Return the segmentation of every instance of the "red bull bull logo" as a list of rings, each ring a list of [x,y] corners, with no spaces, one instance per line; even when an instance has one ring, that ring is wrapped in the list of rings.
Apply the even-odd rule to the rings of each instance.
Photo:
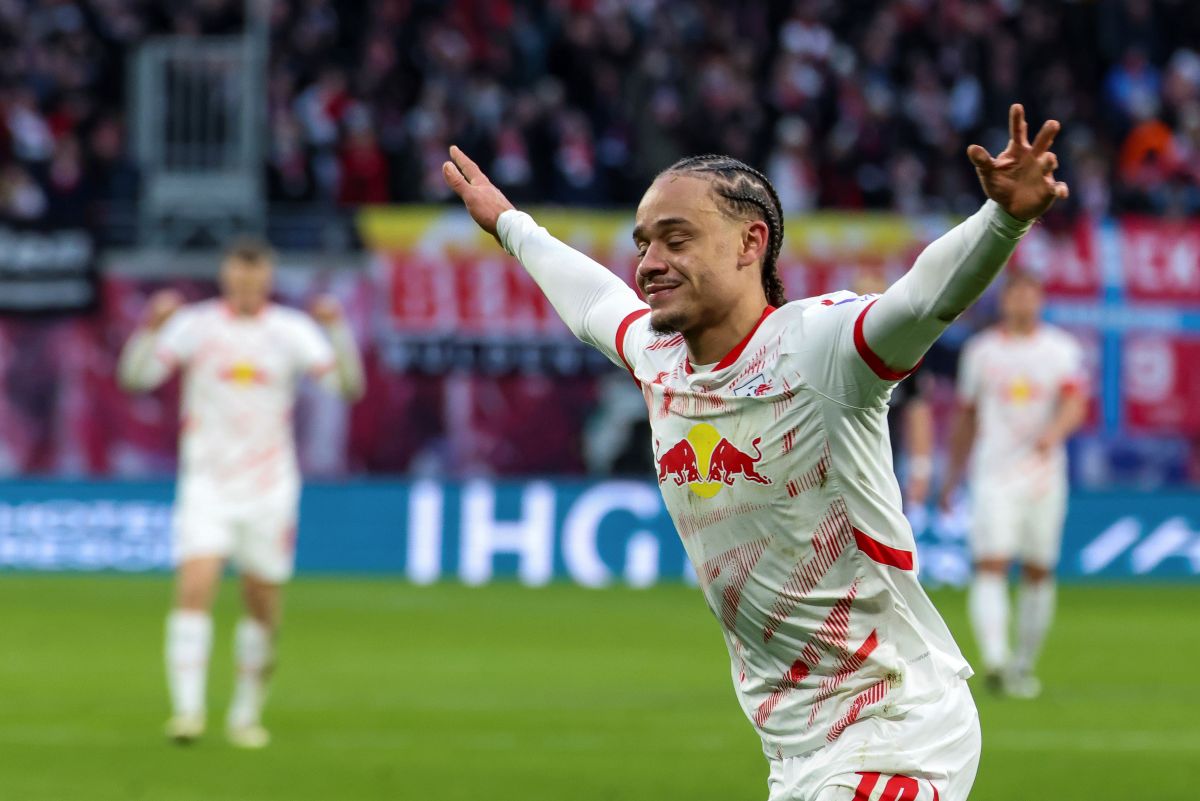
[[[670,481],[675,486],[687,485],[692,492],[703,498],[713,498],[724,486],[732,486],[737,478],[765,485],[772,484],[771,479],[759,472],[755,465],[763,458],[759,445],[762,437],[756,437],[751,444],[753,455],[740,449],[726,438],[713,426],[707,423],[700,423],[692,427],[685,438],[661,452],[656,451],[659,485]]]

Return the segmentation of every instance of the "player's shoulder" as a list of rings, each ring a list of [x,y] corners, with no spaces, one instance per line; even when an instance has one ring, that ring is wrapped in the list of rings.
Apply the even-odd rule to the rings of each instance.
[[[976,352],[994,348],[1003,348],[1013,340],[1009,334],[1005,332],[1002,326],[997,323],[986,327],[967,337],[964,343],[964,350]]]
[[[315,321],[307,312],[300,309],[276,303],[270,303],[264,311],[264,319],[270,326],[294,330],[302,329],[307,330],[318,327]]]
[[[826,319],[843,314],[853,309],[861,311],[870,301],[876,299],[877,295],[859,295],[847,290],[837,291],[790,301],[780,307],[773,316],[777,323],[802,323],[813,320]]]
[[[789,315],[811,318],[815,316],[827,314],[833,310],[853,304],[857,304],[859,308],[865,308],[866,304],[875,299],[878,295],[860,295],[848,290],[837,291],[790,301],[779,308],[779,312]]]
[[[856,318],[878,295],[858,295],[845,289],[833,292],[791,301],[780,307],[770,319],[772,324],[782,329],[794,330],[798,333],[809,330],[826,328],[831,325],[836,328],[848,323],[847,318]]]
[[[1072,370],[1082,361],[1084,352],[1082,344],[1077,337],[1060,327],[1044,324],[1039,327],[1039,339],[1038,346],[1040,350],[1055,354],[1055,361],[1065,369]]]
[[[172,316],[172,320],[182,324],[190,324],[196,322],[205,322],[221,318],[227,314],[222,300],[215,298],[185,304],[178,308]]]
[[[1043,323],[1038,326],[1038,335],[1041,340],[1056,346],[1066,348],[1073,348],[1078,346],[1078,339],[1073,335],[1064,329],[1052,324],[1047,323]]]

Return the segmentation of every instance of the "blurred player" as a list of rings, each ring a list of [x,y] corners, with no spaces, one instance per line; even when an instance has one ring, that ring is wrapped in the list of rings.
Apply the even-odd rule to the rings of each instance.
[[[1008,148],[995,160],[979,145],[968,150],[989,200],[981,211],[928,247],[907,274],[876,299],[843,292],[786,304],[776,266],[784,231],[778,195],[763,175],[731,157],[706,156],[684,159],[657,176],[636,212],[637,283],[647,303],[608,270],[555,239],[509,203],[467,156],[454,147],[443,173],[475,221],[521,261],[575,334],[630,371],[648,402],[661,493],[727,643],[736,693],[770,760],[770,799],[964,801],[974,779],[980,748],[978,716],[965,680],[972,672],[916,578],[914,544],[890,462],[886,418],[888,394],[939,335],[992,281],[1025,231],[1068,188],[1052,178],[1057,159],[1048,150],[1059,124],[1048,121],[1031,145],[1021,106],[1012,106]]]
[[[1041,689],[1032,669],[1053,617],[1055,598],[1054,569],[1058,562],[1067,498],[1067,459],[1063,441],[1085,421],[1086,405],[1080,346],[1066,332],[1041,322],[1042,286],[1029,274],[1013,273],[1005,282],[1000,299],[1001,323],[968,340],[961,359],[958,384],[959,408],[952,428],[950,462],[941,505],[947,509],[977,439],[969,482],[973,510],[970,541],[975,570],[968,601],[970,618],[982,656],[989,688],[1021,697],[1035,697]],[[1007,574],[1014,559],[1022,565],[1022,576],[1017,605],[1018,617],[1015,653],[1010,660]]]
[[[349,400],[357,398],[363,390],[363,374],[356,346],[336,299],[323,296],[312,305],[312,316],[268,302],[273,280],[273,254],[264,244],[242,239],[227,252],[220,269],[221,298],[182,307],[179,294],[166,290],[152,297],[144,321],[123,350],[119,366],[120,383],[130,391],[148,391],[162,384],[177,367],[183,374],[182,427],[174,523],[174,552],[177,563],[177,595],[167,622],[165,658],[173,713],[166,730],[175,741],[188,742],[202,734],[205,726],[205,685],[212,635],[210,610],[226,559],[232,559],[240,574],[246,613],[235,629],[236,685],[226,723],[228,737],[236,746],[264,747],[270,739],[260,720],[266,682],[273,665],[273,643],[280,616],[280,586],[292,576],[300,484],[292,427],[292,412],[299,379],[307,375]]]

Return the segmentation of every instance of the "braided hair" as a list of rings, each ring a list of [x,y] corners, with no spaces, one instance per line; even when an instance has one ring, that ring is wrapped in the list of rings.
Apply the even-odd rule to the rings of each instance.
[[[676,173],[708,176],[724,213],[739,219],[762,219],[768,227],[767,251],[763,259],[761,278],[766,299],[772,306],[779,307],[787,302],[783,285],[778,274],[777,261],[781,249],[784,231],[782,208],[776,190],[765,175],[739,160],[729,156],[714,154],[705,154],[681,159],[663,171],[660,175]]]

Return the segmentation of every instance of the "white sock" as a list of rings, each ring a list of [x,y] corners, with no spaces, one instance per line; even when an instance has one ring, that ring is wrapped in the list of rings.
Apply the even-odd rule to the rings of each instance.
[[[229,711],[228,722],[231,727],[244,727],[259,724],[265,694],[266,682],[272,667],[273,655],[272,632],[268,627],[251,618],[244,618],[238,622],[235,634],[235,658],[237,671],[233,699]]]
[[[1056,585],[1053,580],[1047,579],[1042,581],[1034,582],[1027,580],[1022,581],[1018,594],[1018,607],[1017,640],[1014,667],[1019,673],[1031,673],[1051,623],[1054,615],[1056,595]]]
[[[205,699],[206,677],[212,638],[212,621],[209,613],[175,609],[168,615],[166,629],[165,659],[169,689],[174,716],[202,717],[205,712]]]
[[[1007,582],[1004,576],[989,572],[977,571],[968,590],[968,611],[985,668],[988,672],[1000,670],[1007,664],[1009,655],[1008,632],[1009,604]]]

